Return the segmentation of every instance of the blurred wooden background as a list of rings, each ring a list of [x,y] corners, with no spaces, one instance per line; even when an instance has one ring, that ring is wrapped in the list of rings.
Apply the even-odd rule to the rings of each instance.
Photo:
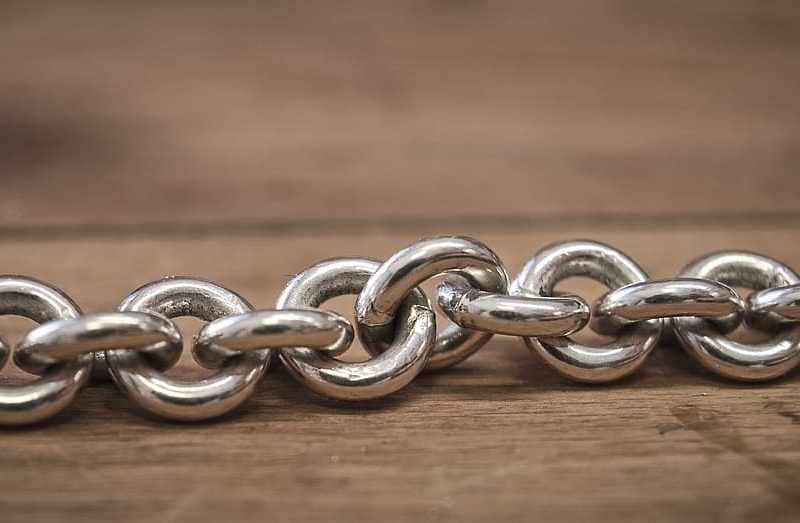
[[[584,236],[612,243],[639,261],[653,276],[668,277],[697,255],[721,248],[743,248],[774,256],[799,269],[800,179],[800,4],[794,1],[330,2],[166,2],[5,2],[0,10],[0,272],[30,274],[57,283],[89,311],[114,308],[131,289],[167,274],[198,274],[234,288],[259,307],[271,307],[289,275],[322,258],[345,254],[384,257],[422,235],[459,233],[478,237],[496,250],[513,273],[545,243]],[[179,425],[138,417],[111,384],[88,388],[69,410],[44,427],[0,432],[0,512],[3,521],[460,521],[510,520],[694,521],[797,521],[800,510],[800,412],[797,373],[766,386],[738,385],[707,374],[665,342],[639,375],[614,386],[590,387],[568,383],[531,356],[517,339],[496,337],[478,356],[447,372],[426,375],[392,398],[355,406],[314,398],[276,367],[244,409],[219,423]],[[31,323],[2,318],[3,335],[14,340]],[[570,287],[591,297],[600,287],[577,281]],[[353,300],[338,300],[333,306],[346,312]]]

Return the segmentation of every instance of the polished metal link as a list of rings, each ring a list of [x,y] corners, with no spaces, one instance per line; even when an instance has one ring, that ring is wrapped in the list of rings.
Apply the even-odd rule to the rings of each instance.
[[[0,425],[25,425],[39,422],[49,418],[60,412],[72,402],[78,392],[87,382],[91,373],[93,358],[92,354],[83,354],[67,359],[59,364],[36,369],[40,377],[33,382],[17,385],[0,385]],[[55,320],[67,320],[77,318],[81,313],[80,308],[62,291],[48,284],[31,278],[20,276],[0,276],[0,315],[20,315],[39,323]],[[0,342],[3,348],[0,358],[4,363],[8,358],[8,345],[4,342]]]
[[[672,323],[677,337],[687,352],[708,369],[721,376],[742,381],[761,381],[773,379],[784,375],[800,363],[800,324],[785,324],[774,327],[774,323],[762,316],[761,327],[772,327],[773,336],[766,342],[749,344],[730,339],[715,323],[701,318],[673,318]],[[699,258],[688,265],[681,271],[680,276],[715,280],[734,287],[745,287],[758,290],[797,285],[800,281],[800,277],[788,267],[777,260],[753,253],[740,251],[728,251],[715,253]]]
[[[11,348],[4,340],[0,338],[0,370],[4,367],[8,360],[11,353]]]
[[[408,294],[402,301],[390,327],[394,336],[386,349],[365,362],[351,363],[338,360],[322,352],[301,347],[280,349],[280,358],[295,378],[311,390],[321,395],[340,400],[365,400],[377,398],[400,390],[413,380],[425,367],[435,343],[436,335],[435,317],[427,298],[421,290],[411,287]],[[304,270],[287,283],[277,302],[277,308],[317,308],[329,299],[343,295],[360,293],[382,266],[380,262],[365,258],[337,258],[318,263]]]
[[[544,247],[530,260],[510,285],[503,263],[488,247],[470,238],[450,236],[423,239],[398,251],[383,263],[367,258],[335,258],[316,263],[290,279],[273,309],[255,310],[243,297],[214,283],[191,278],[169,278],[145,285],[124,299],[118,311],[82,315],[77,305],[61,291],[45,283],[21,276],[0,276],[0,315],[23,315],[39,323],[13,349],[0,338],[0,369],[12,357],[16,366],[39,377],[31,383],[0,385],[0,425],[25,425],[45,420],[66,408],[92,375],[98,379],[110,375],[136,408],[171,420],[204,420],[229,413],[251,396],[276,353],[294,378],[315,393],[338,400],[370,400],[400,391],[425,369],[445,368],[467,358],[496,334],[522,337],[529,348],[557,371],[575,381],[602,383],[623,378],[640,368],[659,341],[663,326],[669,326],[685,350],[706,368],[723,377],[744,381],[763,381],[781,377],[800,364],[800,276],[777,260],[753,253],[734,251],[711,254],[693,261],[674,279],[651,280],[633,260],[612,247],[592,241],[570,241]],[[208,322],[193,339],[192,357],[215,374],[195,381],[163,374],[177,363],[183,347],[182,335],[170,318],[190,315]],[[590,277],[610,288],[591,308],[580,297],[559,294],[554,286],[572,276]],[[328,299],[347,294],[356,295],[354,326],[337,313],[319,309]],[[453,324],[437,334],[435,316],[420,283],[437,276],[437,305]],[[584,346],[568,337],[587,325],[598,333],[617,337],[601,347]],[[727,336],[743,322],[772,336],[766,342],[742,343]],[[353,363],[336,359],[349,349],[357,333],[370,357],[368,361]],[[755,290],[744,300],[735,288]]]
[[[573,341],[569,336],[547,337],[527,337],[523,338],[530,349],[541,356],[546,363],[565,376],[576,381],[592,383],[603,383],[619,379],[632,373],[642,365],[659,340],[662,326],[661,320],[649,320],[637,323],[624,330],[618,338],[601,347],[586,346]],[[539,251],[525,266],[512,284],[512,294],[521,295],[552,296],[557,283],[566,278],[580,276],[596,279],[611,289],[647,280],[647,275],[634,261],[618,250],[601,243],[589,241],[572,241],[550,245]]]
[[[395,317],[405,297],[423,282],[435,276],[444,275],[472,288],[492,293],[507,293],[508,277],[500,259],[487,246],[471,238],[451,236],[422,239],[400,250],[383,263],[368,280],[359,295],[355,307],[357,332],[366,350],[373,355],[378,355],[386,351],[394,337]],[[492,333],[466,329],[452,324],[439,334],[428,365],[429,370],[449,367],[465,359],[474,353],[492,337]]]
[[[123,350],[106,350],[106,359],[114,381],[133,403],[148,413],[172,420],[191,421],[213,418],[230,412],[252,395],[258,382],[268,369],[272,354],[269,349],[249,352],[229,358],[215,375],[194,381],[188,381],[167,376],[150,361],[141,351]],[[245,299],[232,291],[214,283],[192,278],[168,278],[142,286],[124,299],[119,308],[123,312],[154,312],[168,318],[191,316],[207,321],[212,321],[227,315],[250,312],[254,309]]]
[[[612,335],[616,334],[626,327],[645,320],[679,317],[692,317],[712,319],[724,333],[734,330],[740,323],[745,311],[744,303],[735,290],[719,282],[694,278],[677,278],[673,279],[655,280],[630,284],[611,291],[598,299],[592,311],[591,326],[594,331],[603,334]]]
[[[104,355],[101,360],[95,359],[93,379],[101,379],[100,372],[108,374],[104,351],[108,349],[119,349],[138,350],[157,369],[162,371],[171,367],[179,358],[182,350],[182,338],[177,328],[171,321],[157,314],[141,312],[112,312],[89,314],[71,319],[51,321],[29,331],[15,347],[14,360],[19,367],[31,373],[40,374],[50,366],[69,361],[81,355],[100,352]],[[102,366],[97,362],[102,361]]]
[[[453,322],[461,327],[496,334],[527,337],[540,336],[560,336],[572,334],[585,326],[590,317],[589,305],[578,297],[563,297],[513,296],[481,291],[465,285],[444,280],[437,287],[438,303],[444,314]]]
[[[800,284],[796,284],[766,289],[751,293],[746,300],[748,323],[766,329],[788,323],[800,321]]]
[[[284,310],[262,310],[220,318],[204,326],[195,338],[193,347],[195,360],[203,366],[209,368],[220,368],[226,359],[248,351],[261,350],[265,348],[300,347],[321,351],[332,357],[343,354],[350,346],[354,338],[353,328],[347,320],[334,312],[311,309],[288,309]]]

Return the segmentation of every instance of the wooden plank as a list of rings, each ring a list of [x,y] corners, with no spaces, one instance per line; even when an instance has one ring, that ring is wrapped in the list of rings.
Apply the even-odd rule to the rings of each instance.
[[[0,8],[0,171],[3,181],[0,223],[6,227],[163,223],[275,222],[517,216],[535,218],[645,215],[666,218],[796,215],[800,141],[800,63],[800,6],[797,2],[679,1],[643,6],[621,1],[569,2],[449,3],[246,3],[241,5],[56,2],[35,5],[6,1]]]
[[[317,521],[483,521],[496,518],[553,521],[589,520],[598,521],[795,521],[800,504],[800,448],[797,373],[770,385],[742,385],[720,380],[702,371],[675,347],[663,343],[640,374],[614,386],[588,387],[567,382],[532,357],[517,339],[497,337],[476,357],[449,371],[424,375],[394,397],[353,406],[313,397],[279,368],[268,375],[254,398],[240,411],[219,422],[181,425],[138,417],[112,385],[92,386],[57,420],[40,428],[0,431],[0,511],[4,523],[50,521]],[[89,311],[109,309],[134,287],[165,274],[197,274],[227,284],[261,307],[270,307],[288,276],[318,259],[342,254],[384,257],[429,230],[375,234],[312,234],[290,238],[222,235],[199,238],[135,238],[58,241],[3,241],[0,262],[4,271],[29,274],[57,282]],[[515,270],[544,243],[578,236],[604,240],[628,252],[656,277],[673,275],[689,259],[713,249],[741,247],[769,254],[800,268],[800,257],[794,228],[629,229],[579,227],[481,235]],[[568,288],[596,294],[598,287],[575,281]],[[4,335],[21,325],[0,320]],[[345,312],[353,303],[343,298],[333,305]]]
[[[3,272],[29,274],[58,283],[88,311],[111,310],[132,288],[167,274],[197,274],[235,288],[259,307],[270,307],[290,274],[323,257],[360,254],[381,257],[425,234],[460,233],[478,236],[498,251],[513,272],[544,243],[575,237],[602,239],[630,253],[655,277],[674,275],[692,257],[720,248],[744,248],[775,256],[799,268],[797,197],[800,11],[796,2],[670,2],[644,6],[617,1],[569,2],[558,3],[450,4],[349,2],[332,4],[137,5],[82,2],[0,5],[0,266]],[[19,521],[422,520],[484,521],[491,518],[619,521],[796,520],[800,504],[797,373],[767,386],[733,384],[705,373],[666,341],[639,375],[611,387],[585,387],[560,379],[512,338],[496,338],[475,358],[448,372],[426,375],[392,398],[352,406],[313,397],[277,367],[244,409],[216,423],[180,425],[138,417],[111,384],[88,388],[67,412],[41,428],[0,431],[0,511],[3,523]],[[13,341],[31,322],[1,317],[0,332]],[[602,289],[577,280],[567,286],[590,298]],[[6,368],[0,382],[23,379],[22,373]],[[332,308],[347,313],[353,302],[343,297]],[[177,373],[198,372],[185,360]],[[198,322],[180,321],[187,334]]]

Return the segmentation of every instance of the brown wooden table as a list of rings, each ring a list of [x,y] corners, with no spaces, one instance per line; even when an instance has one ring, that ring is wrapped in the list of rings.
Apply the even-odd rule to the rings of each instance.
[[[629,253],[655,277],[669,277],[697,255],[723,248],[753,249],[800,268],[800,180],[800,5],[795,2],[464,2],[265,4],[66,2],[34,5],[5,1],[0,10],[0,272],[32,275],[58,284],[88,311],[111,310],[133,288],[167,274],[200,275],[231,287],[260,307],[270,307],[289,276],[319,259],[341,255],[384,256],[422,236],[455,233],[472,235],[491,245],[514,273],[537,249],[549,242],[584,237],[605,241]],[[667,340],[636,376],[610,386],[582,386],[561,378],[530,354],[518,339],[497,337],[468,362],[445,372],[426,374],[391,398],[352,405],[316,398],[276,367],[246,406],[218,423],[173,424],[137,416],[111,383],[89,387],[63,415],[40,427],[0,431],[0,521],[482,521],[506,519],[548,521],[797,521],[800,516],[800,407],[796,373],[768,385],[740,385],[707,374]],[[31,322],[2,317],[2,335],[15,340]],[[577,280],[564,286],[591,298],[603,290],[597,285]],[[352,308],[352,299],[332,303],[341,312]],[[6,368],[3,380],[22,379],[20,372]],[[197,373],[187,361],[174,372]],[[179,321],[188,334],[200,322]]]

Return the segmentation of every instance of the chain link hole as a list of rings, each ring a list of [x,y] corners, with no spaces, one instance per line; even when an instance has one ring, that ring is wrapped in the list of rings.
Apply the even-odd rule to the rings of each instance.
[[[354,307],[356,296],[348,295],[342,295],[331,299],[322,304],[320,308],[324,310],[329,310],[340,314],[349,321],[355,324]],[[351,346],[344,354],[334,357],[340,361],[354,363],[364,362],[369,360],[370,356],[363,347],[358,337],[355,337]]]
[[[325,302],[320,308],[325,310],[329,310],[341,314],[355,325],[354,307],[356,296],[343,295],[335,297]],[[350,348],[343,354],[334,358],[340,361],[352,363],[356,363],[368,361],[371,357],[364,348],[357,336],[356,336]],[[440,277],[436,277],[423,282],[420,286],[427,296],[431,297],[435,296],[435,286],[440,281]],[[450,323],[446,316],[440,311],[436,314],[437,328],[439,331],[447,327]]]
[[[751,328],[746,324],[743,321],[736,330],[728,334],[727,337],[738,342],[748,344],[754,344],[766,342],[774,336],[774,333],[766,332]],[[748,296],[753,292],[753,289],[745,287],[734,287],[735,290],[743,300],[747,300]]]
[[[9,347],[14,347],[28,331],[40,325],[27,317],[14,315],[2,315],[0,318],[0,336]],[[13,351],[5,365],[0,370],[0,385],[16,385],[36,381],[39,377],[29,373],[19,368],[13,361]]]
[[[180,358],[176,364],[165,373],[166,376],[182,379],[193,380],[209,377],[215,374],[215,370],[207,369],[202,367],[193,360],[192,353],[192,345],[194,337],[201,328],[208,323],[200,319],[191,316],[171,318],[177,326],[183,337],[183,348]]]

